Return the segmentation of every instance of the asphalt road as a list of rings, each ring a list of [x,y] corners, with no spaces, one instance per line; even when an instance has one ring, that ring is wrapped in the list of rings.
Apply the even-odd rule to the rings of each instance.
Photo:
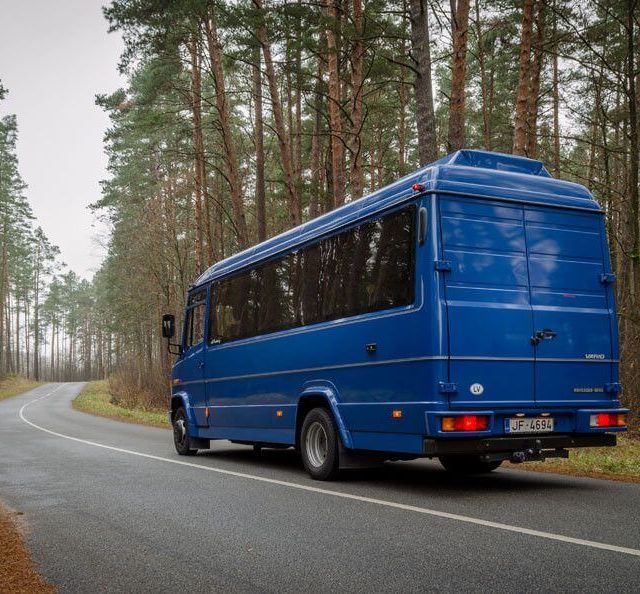
[[[105,420],[72,410],[70,403],[83,384],[50,384],[0,403],[0,498],[25,516],[29,545],[42,574],[65,592],[224,592],[423,591],[640,591],[640,485],[501,469],[483,478],[457,479],[449,477],[435,462],[421,461],[387,464],[384,468],[353,472],[336,483],[319,483],[309,479],[293,451],[267,451],[255,455],[251,448],[215,441],[212,450],[189,459],[175,455],[169,431]]]

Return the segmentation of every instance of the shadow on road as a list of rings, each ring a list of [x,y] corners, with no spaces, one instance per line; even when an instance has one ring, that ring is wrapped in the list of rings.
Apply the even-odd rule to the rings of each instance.
[[[526,492],[557,490],[571,490],[590,491],[596,487],[559,475],[523,472],[516,470],[501,469],[490,474],[471,476],[456,476],[446,472],[436,460],[421,459],[407,462],[389,462],[367,469],[343,471],[336,483],[324,483],[329,489],[331,484],[340,485],[348,484],[372,487],[401,487],[404,491],[419,494],[434,494],[451,496],[460,495],[468,496],[474,492],[485,495],[493,491],[501,493],[514,490]],[[258,453],[249,448],[241,446],[216,450],[215,445],[212,450],[201,452],[199,456],[218,461],[226,461],[241,465],[244,472],[258,472],[262,469],[291,471],[299,476],[289,476],[284,479],[299,481],[308,479],[298,453],[294,449],[280,450],[264,449]]]

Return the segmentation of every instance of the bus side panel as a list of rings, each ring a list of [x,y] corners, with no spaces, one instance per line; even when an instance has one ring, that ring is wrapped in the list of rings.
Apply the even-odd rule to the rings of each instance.
[[[354,447],[393,451],[421,451],[421,441],[426,431],[425,411],[447,405],[446,397],[438,392],[438,382],[447,378],[447,331],[441,301],[433,297],[436,278],[433,262],[437,247],[437,217],[433,214],[434,202],[430,196],[423,201],[429,211],[428,242],[416,248],[415,305],[392,310],[376,312],[265,336],[209,346],[207,350],[207,405],[210,409],[209,428],[199,430],[199,436],[280,443],[294,443],[298,400],[304,390],[307,395],[314,384],[335,386],[338,413],[354,440]],[[401,417],[393,417],[393,410],[402,410]]]

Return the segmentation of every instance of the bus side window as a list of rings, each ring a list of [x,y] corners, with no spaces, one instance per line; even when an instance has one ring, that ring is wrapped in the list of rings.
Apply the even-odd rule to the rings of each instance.
[[[186,334],[184,344],[187,349],[200,344],[204,339],[204,322],[205,304],[201,303],[188,310],[187,316]]]

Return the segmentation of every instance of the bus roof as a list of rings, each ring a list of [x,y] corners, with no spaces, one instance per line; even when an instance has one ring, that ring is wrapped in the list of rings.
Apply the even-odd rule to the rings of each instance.
[[[599,206],[589,191],[582,185],[552,178],[542,162],[524,157],[479,150],[460,150],[420,169],[374,192],[214,264],[197,279],[193,286],[199,286],[259,260],[263,260],[339,228],[411,199],[418,193],[443,193],[498,199],[510,202],[521,202],[585,210],[600,211]],[[417,192],[412,187],[419,183],[423,189]]]

